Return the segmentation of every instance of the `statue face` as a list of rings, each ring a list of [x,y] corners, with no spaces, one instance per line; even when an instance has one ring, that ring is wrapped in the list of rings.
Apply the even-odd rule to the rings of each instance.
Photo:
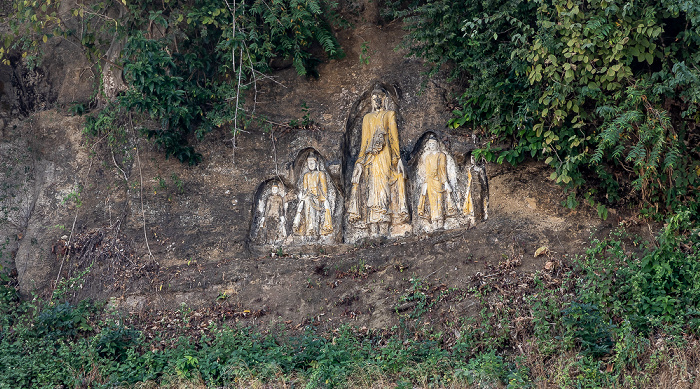
[[[271,189],[271,191],[273,195],[277,195],[279,193],[279,189],[278,185],[273,185]]]
[[[373,93],[371,97],[371,101],[373,110],[379,110],[382,108],[383,104],[384,95],[380,93]]]
[[[427,142],[426,146],[427,150],[432,151],[437,151],[437,141],[434,139],[429,139]]]
[[[311,158],[310,157],[307,161],[308,168],[312,171],[316,170],[317,165],[317,161],[315,159]]]

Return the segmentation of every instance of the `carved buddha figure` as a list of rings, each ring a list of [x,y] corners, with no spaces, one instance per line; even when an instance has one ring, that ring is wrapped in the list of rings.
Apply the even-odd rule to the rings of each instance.
[[[330,235],[333,231],[330,206],[328,198],[328,191],[327,178],[325,172],[317,169],[317,159],[311,154],[307,160],[307,166],[309,170],[304,174],[302,187],[299,193],[299,203],[293,223],[294,230],[297,235],[308,236]]]
[[[265,243],[275,243],[280,241],[287,237],[286,224],[286,214],[287,206],[282,195],[280,193],[279,184],[274,183],[271,188],[271,192],[266,201],[262,219],[261,220],[260,225],[264,233],[264,239]]]
[[[364,116],[362,126],[360,150],[355,164],[351,181],[352,186],[348,211],[350,223],[355,223],[359,227],[369,227],[371,236],[388,235],[389,225],[404,223],[408,220],[408,210],[406,204],[405,179],[404,166],[400,156],[397,125],[395,112],[386,109],[388,98],[386,91],[376,87],[371,96],[372,111]]]
[[[442,229],[446,217],[455,215],[457,211],[452,200],[452,189],[449,183],[447,173],[447,159],[445,153],[438,150],[438,145],[437,140],[431,137],[426,143],[426,148],[421,158],[419,169],[421,176],[425,177],[425,181],[422,185],[418,208],[417,211],[418,215],[428,220],[432,225],[432,229]]]

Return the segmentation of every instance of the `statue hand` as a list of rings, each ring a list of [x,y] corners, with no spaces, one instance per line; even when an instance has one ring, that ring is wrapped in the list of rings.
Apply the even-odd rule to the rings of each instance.
[[[448,182],[445,182],[444,187],[444,188],[446,191],[451,193],[452,191],[452,189]]]
[[[362,171],[362,165],[358,163],[356,163],[354,168],[352,177],[351,182],[354,184],[358,184],[360,180],[360,178]]]

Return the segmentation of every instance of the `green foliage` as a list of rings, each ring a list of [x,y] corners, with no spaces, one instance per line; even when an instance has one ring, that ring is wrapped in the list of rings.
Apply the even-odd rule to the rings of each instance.
[[[598,357],[604,356],[610,352],[613,345],[611,330],[615,327],[611,323],[605,322],[601,315],[597,306],[589,304],[584,304],[576,302],[572,302],[569,306],[562,311],[562,323],[565,329],[565,333],[570,337],[569,341],[574,341],[583,354]]]
[[[192,135],[200,139],[214,128],[232,124],[234,134],[240,130],[240,123],[246,123],[242,92],[256,82],[260,73],[269,71],[272,58],[290,58],[299,75],[317,75],[315,66],[322,60],[311,53],[312,44],[318,43],[329,57],[337,57],[343,54],[329,24],[333,16],[334,3],[315,0],[303,2],[293,1],[275,2],[271,5],[263,1],[227,3],[212,0],[172,1],[162,9],[150,2],[140,1],[129,5],[131,11],[137,16],[123,24],[125,29],[139,28],[151,23],[161,26],[164,36],[158,39],[139,32],[135,33],[125,32],[128,41],[124,51],[124,68],[127,81],[131,87],[120,99],[121,106],[146,113],[160,125],[156,128],[144,130],[165,152],[191,165],[199,163],[201,156],[189,143]]]
[[[505,381],[505,375],[506,371],[504,365],[503,358],[496,354],[494,350],[481,354],[471,359],[463,369],[459,371],[458,376],[470,384],[475,384],[479,387],[489,387],[501,384]]]
[[[67,302],[50,306],[41,311],[36,317],[34,331],[37,337],[59,338],[66,337],[73,337],[81,333],[91,331],[92,327],[87,319],[95,308],[93,304],[88,301],[83,301],[77,307]]]
[[[126,327],[117,321],[113,321],[102,328],[100,333],[95,338],[94,345],[94,349],[99,356],[107,359],[123,361],[127,356],[128,350],[139,345],[140,332],[134,329]]]
[[[426,1],[415,10],[401,11],[397,14],[406,18],[409,34],[406,42],[411,54],[425,58],[433,64],[432,74],[446,63],[453,65],[452,76],[463,81],[464,90],[450,127],[467,126],[486,135],[487,144],[476,154],[492,161],[517,164],[527,157],[541,158],[555,169],[550,178],[576,193],[587,183],[601,190],[594,203],[601,216],[605,217],[605,204],[621,198],[620,190],[628,179],[645,203],[671,210],[691,197],[700,184],[700,149],[697,142],[700,120],[698,113],[700,82],[700,71],[695,65],[700,59],[700,5],[697,1],[625,1],[541,0],[529,2],[510,0],[486,0],[468,3],[463,7],[452,7],[449,0]]]
[[[279,330],[262,333],[252,328],[211,326],[200,338],[146,339],[139,331],[104,315],[100,307],[90,303],[75,304],[36,300],[22,303],[10,292],[0,302],[0,387],[46,387],[87,385],[95,388],[134,387],[148,381],[150,385],[168,386],[175,382],[192,381],[210,387],[240,386],[250,382],[324,388],[346,387],[380,378],[399,387],[426,386],[460,386],[529,388],[539,379],[565,387],[590,387],[643,386],[661,363],[668,363],[671,353],[653,344],[662,340],[678,350],[697,335],[700,321],[700,293],[697,264],[700,260],[700,205],[696,202],[671,217],[655,242],[643,244],[621,230],[602,240],[595,240],[584,256],[574,258],[556,283],[549,274],[538,274],[532,281],[534,290],[519,307],[485,286],[465,293],[482,307],[481,313],[437,331],[428,324],[432,307],[448,295],[455,296],[455,290],[444,290],[440,294],[424,280],[414,276],[399,303],[415,302],[416,310],[403,316],[401,329],[367,330],[344,326],[328,331],[309,327],[292,335]],[[178,320],[183,330],[190,326],[191,310],[183,305]],[[542,373],[547,377],[530,377],[534,366]],[[518,357],[512,356],[512,349],[528,348]],[[548,371],[542,366],[558,366]],[[361,261],[357,271],[366,267]],[[69,282],[76,288],[80,282]]]
[[[426,313],[430,306],[431,302],[427,294],[428,289],[429,287],[425,281],[414,275],[409,281],[411,282],[411,286],[407,292],[407,293],[401,296],[398,303],[404,303],[413,304],[413,310],[408,314],[408,318],[415,319]]]
[[[670,217],[660,235],[656,247],[652,247],[639,256],[630,253],[621,240],[613,239],[598,242],[588,252],[583,269],[588,290],[581,298],[583,302],[595,304],[604,310],[607,314],[628,319],[639,330],[647,332],[662,322],[667,322],[685,325],[693,319],[700,308],[700,278],[698,277],[700,253],[700,222],[697,217],[697,202],[694,205]]]
[[[370,50],[368,43],[364,40],[361,45],[361,49],[359,57],[359,60],[360,64],[364,65],[368,65],[371,57]]]
[[[191,165],[199,163],[202,157],[191,145],[193,138],[200,139],[214,128],[231,125],[234,135],[251,119],[245,116],[243,93],[259,79],[262,73],[271,71],[270,63],[275,59],[290,60],[299,75],[319,76],[315,66],[326,58],[340,58],[343,53],[334,35],[331,23],[338,24],[340,20],[334,10],[338,4],[327,0],[288,0],[269,2],[258,0],[235,2],[212,0],[174,0],[163,2],[140,0],[124,2],[81,2],[71,5],[74,17],[80,20],[81,31],[71,31],[61,22],[56,13],[61,0],[47,1],[21,0],[16,2],[12,23],[12,33],[6,37],[0,52],[0,59],[21,48],[25,63],[33,67],[41,57],[41,43],[53,36],[60,36],[82,46],[87,56],[99,63],[113,42],[126,42],[120,60],[128,88],[117,100],[118,108],[108,105],[108,109],[92,116],[85,124],[91,134],[110,133],[115,114],[122,115],[131,111],[142,113],[150,120],[136,123],[165,153]],[[85,107],[73,106],[71,113],[83,114]]]
[[[6,65],[10,64],[10,54],[14,51],[21,53],[21,58],[30,70],[41,64],[42,44],[52,37],[63,35],[63,29],[57,12],[60,1],[44,0],[15,0],[12,5],[14,11],[12,17],[8,17],[9,31],[7,35],[0,35],[2,39],[0,50],[0,61]]]
[[[152,130],[144,130],[149,138],[154,138],[156,143],[165,151],[166,157],[171,155],[192,165],[201,161],[201,155],[195,152],[192,146],[188,146],[187,136],[197,128],[202,135],[211,128],[211,123],[202,123],[200,119],[207,106],[217,102],[209,100],[210,96],[205,89],[198,85],[202,81],[213,74],[202,74],[202,80],[197,79],[196,82],[184,82],[185,77],[189,75],[191,68],[203,66],[195,56],[181,56],[182,63],[176,64],[175,60],[166,50],[166,46],[163,42],[145,38],[142,33],[129,38],[124,50],[124,68],[125,80],[132,86],[118,101],[128,110],[134,109],[138,112],[147,113],[151,119],[159,121],[159,128]]]

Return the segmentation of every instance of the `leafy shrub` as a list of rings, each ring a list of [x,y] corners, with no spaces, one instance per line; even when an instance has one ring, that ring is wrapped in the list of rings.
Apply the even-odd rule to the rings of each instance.
[[[602,357],[610,352],[614,343],[612,339],[612,331],[615,326],[610,323],[605,321],[598,309],[595,305],[574,302],[562,311],[562,323],[565,329],[566,336],[573,340],[584,355],[590,355],[594,357]]]
[[[525,2],[514,0],[487,0],[467,3],[464,7],[452,7],[449,0],[430,0],[413,10],[398,12],[406,19],[409,30],[406,42],[411,54],[425,58],[433,64],[432,74],[443,64],[452,64],[452,76],[460,79],[465,87],[450,127],[467,126],[484,135],[487,144],[476,153],[492,161],[518,164],[527,156],[542,159],[555,169],[550,178],[572,191],[566,206],[576,206],[576,193],[585,197],[605,216],[606,210],[601,203],[615,203],[628,189],[635,189],[644,203],[655,211],[668,211],[692,198],[700,185],[700,143],[696,141],[699,129],[700,71],[694,65],[700,58],[700,4],[693,2],[662,1],[544,0]],[[589,191],[581,190],[586,181],[595,185]]]
[[[456,377],[469,383],[477,385],[479,387],[489,387],[501,384],[505,381],[507,373],[504,362],[502,357],[496,354],[494,350],[478,355],[470,360],[462,369],[458,370]]]
[[[112,322],[107,327],[103,328],[95,340],[94,344],[94,348],[97,354],[101,357],[114,360],[121,361],[125,359],[127,355],[127,350],[131,349],[139,345],[140,332],[134,329],[126,327],[116,322]]]
[[[22,50],[25,63],[34,66],[41,57],[41,43],[53,36],[61,36],[83,47],[86,54],[101,67],[101,59],[114,43],[126,42],[118,65],[123,65],[127,91],[117,100],[121,108],[144,113],[154,123],[139,123],[144,131],[165,153],[191,165],[199,163],[202,157],[190,144],[193,137],[200,139],[214,128],[232,124],[235,135],[251,117],[245,117],[243,93],[265,72],[273,70],[270,65],[273,59],[289,60],[299,75],[319,76],[316,67],[323,59],[342,57],[343,53],[333,33],[333,26],[342,22],[335,12],[336,3],[328,0],[299,0],[223,2],[216,0],[174,0],[163,2],[141,0],[118,2],[78,2],[70,6],[82,29],[79,33],[70,30],[58,19],[57,12],[60,1],[46,2],[33,0],[15,2],[11,31],[0,47],[0,60],[8,62],[7,53],[11,50]],[[108,133],[117,110],[112,108],[86,121],[90,133]],[[113,119],[104,121],[103,115]]]
[[[88,319],[95,306],[89,301],[84,301],[75,306],[67,302],[49,306],[40,312],[35,319],[35,334],[39,337],[59,338],[66,337],[73,337],[81,333],[87,332],[93,330]]]
[[[655,245],[650,245],[641,255],[628,250],[619,235],[596,243],[587,253],[585,260],[579,265],[584,277],[584,292],[580,297],[582,302],[597,305],[606,314],[627,319],[640,330],[647,332],[655,325],[665,322],[684,324],[700,309],[700,278],[697,273],[700,269],[700,222],[695,211],[697,204],[694,203],[691,209],[686,209],[669,217]]]

